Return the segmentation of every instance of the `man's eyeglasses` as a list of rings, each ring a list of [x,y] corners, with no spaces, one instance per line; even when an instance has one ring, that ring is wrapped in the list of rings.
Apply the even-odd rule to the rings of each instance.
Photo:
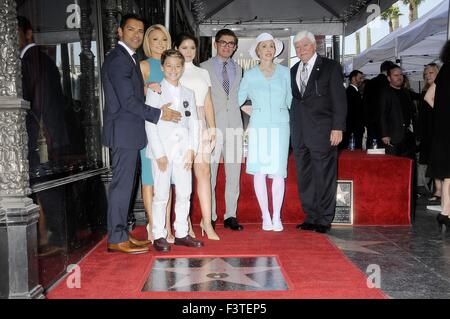
[[[230,48],[234,48],[236,45],[236,43],[234,42],[227,42],[223,40],[219,40],[221,41],[217,41],[217,42],[221,47],[225,47],[226,46]]]

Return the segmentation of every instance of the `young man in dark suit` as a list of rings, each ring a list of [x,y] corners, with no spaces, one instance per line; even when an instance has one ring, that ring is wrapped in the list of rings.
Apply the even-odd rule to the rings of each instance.
[[[293,97],[290,115],[292,148],[295,156],[299,191],[303,209],[306,215],[305,222],[296,227],[303,230],[314,230],[321,233],[326,233],[330,228],[335,213],[337,181],[337,145],[341,142],[346,120],[347,103],[341,67],[337,62],[317,55],[315,38],[312,33],[305,31],[300,31],[293,40],[297,55],[301,61],[294,65],[291,70],[291,82]]]
[[[387,79],[387,71],[394,63],[388,60],[382,63],[380,67],[380,74],[368,81],[365,87],[363,97],[363,109],[364,123],[367,129],[367,148],[371,148],[375,139],[378,147],[384,147],[381,139],[382,137],[380,131],[380,108],[381,110],[380,92],[389,87],[389,83]]]
[[[349,76],[349,84],[346,90],[347,102],[348,109],[347,113],[346,126],[346,131],[344,132],[343,139],[342,143],[338,147],[343,149],[348,148],[350,139],[352,133],[355,140],[355,149],[362,149],[362,142],[364,130],[363,110],[362,105],[362,96],[359,91],[359,87],[362,82],[363,78],[363,73],[358,70],[353,70]]]
[[[26,126],[28,137],[28,155],[30,178],[37,177],[43,172],[52,172],[56,165],[60,166],[60,160],[71,147],[67,128],[65,102],[59,70],[53,58],[46,54],[44,48],[34,42],[33,29],[31,23],[26,17],[18,16],[20,58],[22,67],[22,89],[23,99],[30,103],[30,108],[27,112],[26,119]],[[38,242],[38,256],[42,257],[56,254],[62,250],[61,246],[65,241],[63,232],[65,220],[60,212],[66,208],[64,189],[60,187],[55,187],[32,194],[40,208]]]
[[[398,65],[392,65],[387,72],[387,78],[389,82],[389,86],[380,92],[380,131],[383,143],[387,154],[411,158],[415,161],[415,138],[412,125],[415,114],[415,107],[408,92],[403,88],[404,78],[402,70]]]
[[[131,14],[123,16],[118,32],[120,40],[117,45],[108,55],[102,68],[102,78],[105,97],[105,102],[103,136],[103,144],[111,149],[113,177],[109,189],[108,222],[108,251],[116,251],[135,254],[148,252],[150,241],[141,241],[134,238],[127,232],[127,217],[131,199],[138,160],[139,150],[148,145],[145,130],[145,120],[156,124],[160,120],[179,122],[181,113],[169,109],[169,104],[164,105],[161,109],[145,105],[144,84],[137,59],[136,50],[142,45],[144,34],[144,23],[139,16]]]
[[[65,101],[61,84],[61,77],[54,60],[48,55],[44,51],[42,47],[34,42],[33,31],[30,21],[26,18],[22,16],[18,16],[20,57],[22,65],[22,91],[24,100],[30,101],[30,109],[27,113],[26,120],[26,124],[28,136],[28,156],[30,171],[37,169],[39,165],[59,159],[64,149],[68,147],[70,143],[65,120]],[[39,143],[40,134],[44,133],[45,143]]]

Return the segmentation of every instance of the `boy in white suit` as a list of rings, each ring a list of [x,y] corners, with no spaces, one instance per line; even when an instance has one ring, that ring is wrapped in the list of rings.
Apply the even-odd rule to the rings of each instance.
[[[152,165],[154,181],[154,195],[152,207],[153,213],[153,233],[154,239],[153,246],[158,251],[170,252],[170,246],[166,239],[167,233],[165,226],[165,217],[169,196],[171,184],[175,184],[176,190],[176,198],[175,209],[176,217],[174,225],[175,231],[175,245],[182,245],[192,247],[202,247],[204,243],[188,235],[188,217],[190,205],[190,199],[192,188],[192,166],[199,143],[199,129],[194,92],[178,84],[184,69],[184,57],[177,50],[165,50],[161,57],[161,68],[164,74],[164,79],[161,83],[161,94],[149,90],[146,99],[146,104],[160,107],[167,103],[171,103],[170,109],[179,111],[183,116],[179,123],[160,121],[156,125],[150,122],[146,122],[145,127],[148,139],[147,156],[152,159]]]

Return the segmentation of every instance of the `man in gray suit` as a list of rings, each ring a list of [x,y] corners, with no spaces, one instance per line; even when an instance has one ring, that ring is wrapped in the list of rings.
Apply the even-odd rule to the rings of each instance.
[[[242,158],[242,145],[243,127],[241,113],[237,97],[239,85],[242,77],[242,69],[231,58],[237,47],[238,40],[234,32],[228,29],[222,29],[216,34],[214,45],[217,51],[217,55],[209,60],[202,63],[201,67],[209,71],[212,86],[211,91],[214,108],[217,131],[216,145],[211,160],[212,213],[213,228],[217,219],[215,191],[219,161],[223,155],[226,179],[225,194],[226,211],[224,217],[224,226],[233,230],[243,230],[236,217],[237,205],[240,189],[240,174]]]

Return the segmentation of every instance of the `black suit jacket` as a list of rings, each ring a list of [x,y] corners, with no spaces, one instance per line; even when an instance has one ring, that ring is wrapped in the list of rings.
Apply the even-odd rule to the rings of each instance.
[[[401,102],[398,96],[395,92],[393,88],[389,87],[384,89],[380,92],[380,128],[381,138],[390,136],[392,144],[397,144],[403,141],[407,128],[406,126]],[[408,93],[404,92],[409,102],[409,117],[412,119],[414,115],[414,106]]]
[[[379,134],[380,104],[380,92],[389,86],[389,82],[384,74],[379,74],[378,76],[368,81],[364,90],[363,102],[364,116],[364,123],[366,127],[371,126],[378,132],[375,132]]]
[[[296,76],[300,61],[291,68],[291,83],[293,98],[290,113],[290,117],[292,141],[293,147],[298,147],[301,143],[305,143],[307,147],[315,147],[328,149],[330,146],[330,136],[331,130],[338,130],[345,131],[346,126],[347,103],[341,66],[333,60],[317,56],[313,69],[309,77],[306,89],[302,98],[296,80]]]
[[[141,149],[147,145],[147,140],[145,130],[145,120],[149,121],[156,124],[158,122],[161,112],[160,108],[155,108],[145,105],[144,86],[142,75],[139,68],[139,63],[135,64],[133,59],[122,45],[118,44],[107,56],[102,67],[102,78],[105,97],[104,122],[102,138],[103,144],[111,148]]]
[[[346,90],[347,103],[348,107],[347,120],[347,133],[349,134],[353,133],[358,136],[363,134],[364,130],[363,110],[362,105],[362,97],[358,90],[351,85],[350,84]]]
[[[61,79],[59,71],[53,59],[43,52],[41,47],[37,45],[28,49],[25,53],[22,59],[22,87],[23,99],[30,102],[30,109],[27,114],[26,121],[29,140],[29,153],[36,149],[39,130],[39,123],[42,116],[47,144],[49,154],[69,145],[69,139],[66,126],[65,117],[65,101],[61,84]],[[35,165],[34,161],[31,165]]]

